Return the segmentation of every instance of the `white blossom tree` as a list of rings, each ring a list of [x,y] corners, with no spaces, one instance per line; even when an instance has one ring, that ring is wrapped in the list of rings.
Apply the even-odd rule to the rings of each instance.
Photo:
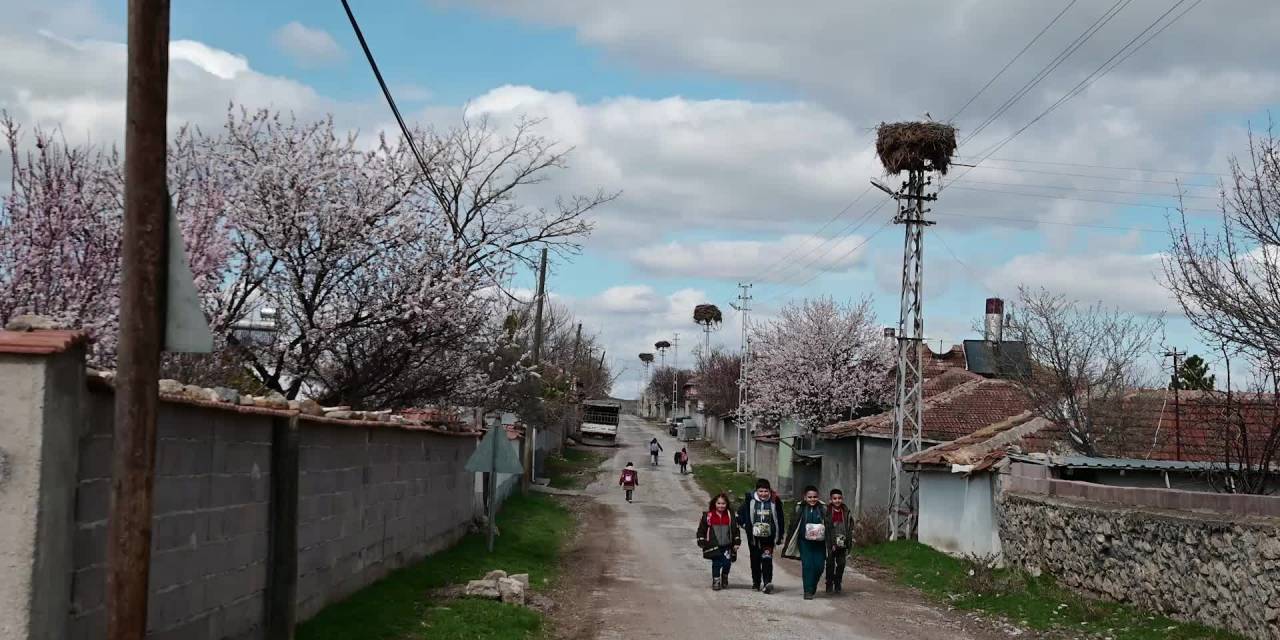
[[[773,423],[792,418],[808,430],[814,430],[859,410],[887,403],[892,384],[893,351],[876,322],[869,297],[852,304],[839,304],[829,297],[789,304],[781,310],[778,318],[751,328],[751,360],[745,376],[751,393],[741,410],[745,417]]]

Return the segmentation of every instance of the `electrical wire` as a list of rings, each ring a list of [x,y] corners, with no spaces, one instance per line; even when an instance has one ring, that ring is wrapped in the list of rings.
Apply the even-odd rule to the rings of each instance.
[[[886,219],[877,229],[870,234],[857,245],[853,247],[837,260],[838,262],[850,256],[855,252],[867,244],[892,223],[892,219]],[[825,272],[819,270],[804,281],[787,290],[770,297],[765,300],[765,302],[772,302],[790,294],[806,286]],[[883,202],[876,206],[877,209],[885,203]]]
[[[969,185],[976,184],[1015,187],[1052,189],[1083,192],[1125,195],[1132,195],[1171,198],[1204,199],[1217,200],[1218,196],[1186,194],[1177,194],[1119,190],[1091,188],[1071,185],[1060,185],[1025,183],[1015,183],[995,181],[971,180],[966,180],[964,184]]]
[[[1075,53],[1102,28],[1117,16],[1133,0],[1118,0],[1109,9],[1070,43],[1031,79],[1016,91],[977,127],[963,138],[958,146],[963,146],[974,138],[1025,96]]]
[[[347,0],[341,0],[342,5],[374,75],[409,147],[424,175],[429,174],[428,165],[417,147],[412,134],[404,119],[380,70],[355,16]]]
[[[1188,171],[1161,169],[1148,169],[1136,167],[1125,167],[1106,165],[1098,165],[1079,163],[1003,158],[986,158],[986,162],[1002,162],[1020,164],[1026,164],[1060,166],[1118,171],[1130,171],[1144,173],[1161,173],[1179,175],[1190,175],[1220,177],[1230,177],[1230,174],[1211,172]],[[968,159],[958,155],[955,159]]]
[[[1073,97],[1118,66],[1202,2],[1198,0],[1136,46],[1131,46],[1187,0],[1179,0],[1145,29],[1123,46],[1102,65],[1029,122],[997,144],[977,154],[978,158],[974,165],[958,176],[951,183],[940,186],[939,192],[958,181],[1025,131]],[[1123,57],[1115,59],[1127,50]]]
[[[1169,232],[1165,229],[1159,229],[1083,223],[1074,223],[1035,219],[998,216],[951,211],[946,212],[934,211],[931,215],[968,218],[1020,223],[1026,225],[1037,225],[1044,224],[1056,226],[1072,227],[1092,229],[1164,234]]]
[[[1000,171],[1007,171],[1017,173],[1024,173],[1062,177],[1082,178],[1114,182],[1126,182],[1177,186],[1185,188],[1208,188],[1217,189],[1220,185],[1212,184],[1190,184],[1179,181],[1169,180],[1160,180],[1137,178],[1130,178],[1041,170],[1018,167],[991,166],[953,162],[952,165],[964,167],[968,169],[947,183],[957,182],[973,169]]]
[[[956,186],[952,183],[950,187],[954,189],[1019,196],[1103,204],[1159,209],[1168,211],[1176,209],[1189,213],[1206,213],[1215,214],[1220,212],[1207,210],[1181,209],[1175,204],[1166,205],[1098,199],[1082,198],[1061,195],[1030,193],[976,187]]]
[[[1020,58],[1052,27],[1076,4],[1078,0],[1070,0],[1064,8],[1057,14],[1015,55],[999,70],[974,94],[967,100],[961,108],[948,118],[947,122],[953,122],[958,117]]]
[[[959,257],[946,240],[942,233],[935,227],[928,227],[927,231],[942,244],[944,248],[957,263],[972,277],[974,281],[979,281],[982,279],[970,265]]]
[[[813,265],[826,258],[839,247],[838,243],[842,240],[848,239],[870,220],[873,215],[885,204],[886,200],[865,212],[859,217],[819,244],[810,251],[811,256],[808,261],[795,261],[787,264],[770,278],[772,284],[783,284],[796,276],[804,273]],[[784,276],[789,272],[793,273]]]
[[[1200,4],[1203,0],[1196,0],[1193,4],[1139,44],[1133,45],[1188,0],[1178,0],[1147,27],[1118,50],[1101,65],[1048,107],[1020,128],[992,147],[977,154],[981,159],[975,164],[980,164],[1025,131],[1068,101],[1081,93],[1094,82],[1109,73],[1190,11]]]
[[[830,218],[815,232],[815,235],[821,235],[824,230],[850,210],[873,188],[869,185],[862,192]],[[754,276],[747,280],[753,282],[758,280],[770,271],[782,264],[804,246],[808,244],[808,240],[800,244],[800,246],[794,247],[785,254],[762,269]]]

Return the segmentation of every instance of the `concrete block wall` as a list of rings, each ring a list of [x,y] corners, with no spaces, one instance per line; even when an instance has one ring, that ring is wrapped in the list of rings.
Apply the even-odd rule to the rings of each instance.
[[[159,412],[150,585],[149,638],[188,640],[262,637],[268,572],[267,565],[271,453],[271,417],[259,414],[163,402]],[[104,637],[105,556],[111,475],[113,394],[91,393],[88,400],[88,432],[81,437],[77,489],[69,638],[88,640]]]
[[[395,570],[448,546],[463,536],[474,516],[475,476],[462,468],[476,445],[476,439],[382,427],[356,427],[303,420],[300,425],[298,619],[308,618],[328,604],[341,599]]]

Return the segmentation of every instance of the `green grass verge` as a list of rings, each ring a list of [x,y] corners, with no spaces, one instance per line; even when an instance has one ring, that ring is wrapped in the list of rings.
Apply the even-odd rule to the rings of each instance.
[[[1001,616],[1037,630],[1066,630],[1119,640],[1236,640],[1240,636],[1198,625],[1182,623],[1124,605],[1087,598],[1058,585],[1049,576],[1033,577],[1021,571],[1010,569],[992,569],[970,561],[949,556],[917,542],[897,541],[856,549],[856,553],[891,571],[900,582],[919,589],[929,596],[960,609],[981,611]]]
[[[736,464],[732,462],[713,462],[709,461],[701,462],[695,461],[692,472],[696,482],[711,496],[723,492],[727,493],[736,503],[745,493],[754,489],[756,478],[753,474],[735,472]],[[704,451],[703,456],[709,455]]]
[[[567,489],[583,489],[593,481],[601,463],[609,457],[605,454],[600,452],[582,449],[573,449],[565,448],[561,454],[548,456],[545,462],[545,472],[550,481],[550,486],[554,488]]]
[[[410,639],[455,640],[481,638],[514,640],[537,637],[543,621],[537,612],[493,601],[461,600],[445,603],[427,602],[426,591],[482,577],[487,571],[500,568],[510,573],[529,573],[533,590],[542,589],[556,577],[561,546],[574,526],[574,516],[551,496],[535,495],[510,497],[497,519],[499,531],[493,555],[486,552],[484,535],[469,535],[453,547],[411,566],[395,571],[386,578],[325,609],[297,629],[298,640],[346,640],[355,638],[374,640],[406,640]]]

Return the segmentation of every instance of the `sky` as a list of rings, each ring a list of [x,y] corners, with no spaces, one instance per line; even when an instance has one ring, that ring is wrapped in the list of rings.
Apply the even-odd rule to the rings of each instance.
[[[737,349],[741,316],[730,308],[741,282],[752,282],[752,322],[765,322],[782,305],[816,295],[851,301],[870,295],[883,325],[897,324],[903,228],[891,223],[893,207],[868,180],[897,184],[873,155],[875,128],[881,122],[926,118],[955,123],[962,141],[957,166],[944,180],[925,241],[925,333],[935,346],[970,338],[988,296],[1015,298],[1019,286],[1037,287],[1142,314],[1164,314],[1168,321],[1161,345],[1203,354],[1214,363],[1160,283],[1169,220],[1176,220],[1179,192],[1192,228],[1214,228],[1218,186],[1232,156],[1246,152],[1248,131],[1268,126],[1268,110],[1279,102],[1280,4],[1267,0],[1082,0],[859,3],[835,0],[795,4],[729,1],[616,3],[591,0],[350,0],[401,108],[413,122],[447,127],[465,117],[539,118],[540,133],[571,149],[568,167],[521,195],[534,204],[601,189],[621,195],[593,213],[595,230],[578,256],[555,261],[547,288],[600,338],[618,378],[614,395],[634,397],[642,379],[637,354],[679,333],[681,364],[704,338],[691,318],[694,305],[710,301],[725,311],[725,325],[709,337],[713,344]],[[312,117],[330,113],[340,125],[366,133],[392,129],[392,121],[339,2],[221,0],[173,3],[170,123],[217,127],[231,102]],[[124,2],[0,0],[0,107],[20,121],[60,127],[69,140],[120,141],[124,119]],[[515,285],[533,286],[526,272]]]

